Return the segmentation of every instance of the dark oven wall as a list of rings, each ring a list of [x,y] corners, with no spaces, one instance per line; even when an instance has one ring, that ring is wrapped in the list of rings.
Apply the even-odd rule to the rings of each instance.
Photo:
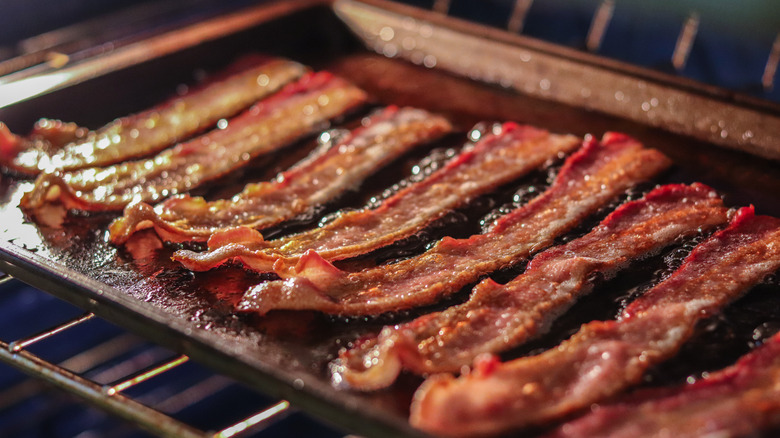
[[[766,67],[773,57],[780,58],[780,3],[762,0],[731,1],[727,0],[687,0],[675,2],[649,2],[638,0],[541,0],[397,0],[411,5],[428,8],[445,4],[450,15],[499,27],[510,26],[526,35],[563,45],[596,52],[605,56],[638,65],[672,73],[753,96],[780,102],[780,87],[776,87],[777,71]],[[141,18],[149,4],[161,3],[148,0],[114,0],[109,2],[96,0],[29,1],[0,0],[0,60],[22,53],[21,41],[78,22],[93,20],[100,23],[112,16],[132,14]],[[134,21],[123,18],[118,26],[112,24],[110,36],[115,36],[145,28],[189,20],[264,1],[234,0],[166,0],[162,15]],[[589,32],[599,12],[607,19],[600,45],[589,41]],[[689,55],[684,59],[672,60],[685,27],[692,36]],[[516,5],[527,6],[527,13],[521,23],[511,23]]]

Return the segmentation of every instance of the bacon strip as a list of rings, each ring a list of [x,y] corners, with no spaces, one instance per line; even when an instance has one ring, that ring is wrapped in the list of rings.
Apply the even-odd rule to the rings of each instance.
[[[313,250],[328,261],[340,260],[364,254],[411,235],[449,211],[496,187],[521,177],[550,159],[577,147],[580,143],[576,137],[556,135],[534,128],[506,122],[499,131],[486,137],[448,162],[445,166],[424,179],[405,188],[386,200],[377,208],[345,212],[326,225],[303,233],[264,242],[261,233],[233,228],[216,234],[209,239],[209,252],[203,253],[180,250],[173,257],[189,269],[199,271],[208,270],[231,259],[238,259],[247,267],[257,271],[272,271],[274,267],[281,272],[291,270],[307,250]]]
[[[273,60],[241,71],[184,95],[176,97],[155,107],[140,113],[118,119],[95,131],[84,132],[81,136],[72,138],[73,142],[61,148],[49,144],[50,137],[40,137],[35,135],[25,138],[14,135],[4,125],[0,125],[0,164],[21,173],[34,175],[42,171],[73,170],[89,167],[105,166],[157,152],[181,139],[214,125],[219,119],[230,117],[303,75],[307,69],[298,63],[286,60]],[[70,124],[62,126],[66,131]]]
[[[447,374],[439,374],[430,378],[418,389],[413,402],[410,421],[417,427],[436,434],[457,436],[491,434],[526,425],[543,423],[584,408],[615,394],[638,382],[647,368],[671,357],[692,334],[697,321],[715,313],[740,296],[766,276],[780,268],[780,219],[755,215],[750,206],[739,210],[728,227],[696,247],[674,274],[636,300],[615,321],[596,321],[583,325],[580,331],[557,347],[539,355],[501,363],[494,357],[484,357],[476,361],[476,371],[457,379]]]
[[[607,134],[603,143],[592,140],[568,159],[551,188],[525,206],[497,220],[488,232],[459,240],[445,237],[435,247],[423,254],[392,265],[381,266],[355,273],[347,273],[339,270],[312,251],[307,252],[291,272],[276,272],[287,280],[262,283],[247,291],[238,310],[263,313],[273,309],[309,309],[334,314],[357,315],[376,314],[430,304],[493,271],[516,262],[551,243],[554,238],[569,229],[606,202],[636,183],[650,178],[668,165],[668,160],[660,152],[644,149],[638,142],[619,134]]]
[[[22,198],[21,206],[27,210],[34,209],[54,199],[59,199],[66,208],[93,211],[119,210],[132,201],[155,201],[196,187],[242,166],[255,157],[281,148],[320,127],[325,122],[364,102],[366,98],[365,93],[347,82],[328,73],[309,74],[271,97],[262,101],[231,121],[226,129],[216,129],[204,135],[161,152],[153,158],[123,163],[103,168],[88,168],[74,171],[40,174],[33,189]]]
[[[110,227],[110,238],[115,244],[124,243],[135,231],[152,226],[165,241],[205,241],[216,231],[239,226],[263,228],[291,219],[333,199],[359,183],[376,170],[416,146],[441,136],[452,129],[447,119],[419,109],[390,107],[368,119],[366,126],[358,129],[331,147],[320,149],[298,164],[269,182],[250,184],[239,194],[231,198],[208,202],[199,197],[182,196],[169,199],[154,208],[145,203],[136,203],[126,209],[123,217],[116,220]]]
[[[567,244],[549,249],[535,257],[522,275],[502,286],[489,278],[478,284],[467,302],[444,311],[426,315],[405,324],[385,327],[377,337],[364,339],[353,349],[342,353],[334,366],[334,383],[344,383],[353,388],[368,390],[389,386],[398,374],[401,366],[417,374],[458,371],[483,353],[496,353],[521,344],[543,331],[581,295],[588,293],[593,285],[587,280],[598,273],[609,279],[632,261],[651,255],[678,239],[727,222],[727,210],[715,192],[707,186],[695,184],[691,186],[669,185],[655,189],[640,200],[624,204],[608,216],[590,233]]]
[[[672,436],[676,437],[727,436],[760,436],[759,431],[780,426],[780,334],[773,337],[760,347],[743,357],[734,365],[695,382],[681,387],[641,391],[620,402],[602,406],[581,418],[563,425],[550,434],[548,438],[568,438],[606,436],[617,438]]]

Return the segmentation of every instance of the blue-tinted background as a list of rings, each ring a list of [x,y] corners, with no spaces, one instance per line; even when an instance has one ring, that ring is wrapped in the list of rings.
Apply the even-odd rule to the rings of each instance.
[[[700,17],[700,24],[688,63],[679,73],[683,76],[774,101],[780,101],[780,86],[766,91],[761,87],[761,78],[774,41],[780,31],[780,3],[776,0],[687,0],[677,1],[615,0],[614,13],[599,53],[608,57],[668,72],[674,72],[670,60],[680,31],[687,17],[694,12]],[[61,0],[54,2],[46,0],[0,0],[0,48],[0,57],[13,53],[14,42],[69,24],[145,3],[150,0]],[[601,0],[536,0],[531,7],[522,32],[526,35],[576,48],[582,48],[593,16]],[[456,16],[498,27],[504,27],[514,4],[513,0],[451,0],[450,13]],[[240,0],[173,0],[180,5],[169,16],[194,17],[260,1]],[[403,0],[409,4],[429,8],[434,0]]]

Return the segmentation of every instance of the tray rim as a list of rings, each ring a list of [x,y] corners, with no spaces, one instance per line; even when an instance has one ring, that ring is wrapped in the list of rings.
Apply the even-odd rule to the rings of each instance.
[[[388,45],[394,45],[393,54],[384,56],[403,58],[419,64],[422,55],[430,55],[439,60],[434,68],[485,83],[498,85],[519,93],[621,118],[768,159],[780,160],[780,104],[735,92],[689,79],[660,72],[476,23],[405,5],[395,4],[387,5],[387,0],[334,0],[334,7],[337,14],[369,48],[381,54]],[[390,41],[383,41],[378,29],[379,25],[395,29]],[[416,47],[407,49],[395,42],[407,38],[415,39]],[[574,86],[577,79],[588,85],[588,95],[581,94],[581,90]],[[647,108],[636,104],[653,101],[654,105]],[[615,92],[615,99],[611,99],[612,93],[598,93],[603,90]],[[625,96],[618,99],[617,92]],[[416,62],[413,55],[420,55]]]

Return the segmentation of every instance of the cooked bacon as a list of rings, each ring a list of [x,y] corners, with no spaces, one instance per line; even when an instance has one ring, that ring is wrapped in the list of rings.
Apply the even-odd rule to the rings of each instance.
[[[684,437],[715,436],[719,437],[758,436],[762,430],[780,426],[780,333],[768,340],[765,344],[743,357],[734,365],[695,382],[681,387],[640,391],[621,401],[598,407],[583,417],[563,425],[550,434],[548,438],[568,438],[606,436],[614,438],[659,437],[663,436]]]
[[[447,374],[435,375],[424,382],[415,395],[411,412],[411,424],[435,434],[461,436],[499,433],[508,429],[547,422],[599,402],[640,381],[646,369],[671,357],[692,334],[697,322],[715,313],[780,267],[780,219],[764,216],[755,216],[752,207],[740,209],[727,227],[696,247],[674,274],[633,302],[614,321],[596,321],[586,324],[572,337],[555,348],[538,355],[501,363],[493,356],[482,356],[475,361],[475,371],[457,379]]]
[[[390,107],[366,120],[366,126],[359,128],[331,147],[320,149],[298,164],[269,182],[250,184],[239,194],[231,198],[208,202],[199,197],[182,196],[169,199],[154,208],[145,203],[136,203],[126,209],[123,217],[115,221],[110,228],[110,237],[113,243],[124,243],[136,230],[151,227],[166,241],[206,241],[212,233],[231,227],[244,226],[254,228],[262,228],[274,225],[311,211],[316,206],[326,203],[358,184],[376,170],[414,147],[441,136],[452,129],[447,119],[418,109]]]
[[[651,255],[682,236],[688,236],[723,223],[727,221],[727,210],[715,192],[707,186],[696,184],[691,186],[669,185],[654,189],[642,199],[624,204],[612,213],[587,235],[563,245],[549,249],[534,258],[524,273],[503,286],[488,278],[477,285],[468,301],[441,312],[425,315],[405,324],[385,327],[377,337],[363,339],[351,350],[342,353],[334,366],[334,383],[345,383],[352,388],[370,390],[390,385],[398,374],[399,364],[415,373],[457,372],[464,366],[470,365],[479,354],[499,352],[521,344],[543,331],[580,296],[590,291],[592,284],[588,279],[597,273],[608,279],[632,261]]]
[[[303,75],[306,71],[305,67],[295,62],[284,60],[272,60],[212,82],[189,93],[171,99],[155,107],[137,114],[120,118],[95,131],[84,132],[69,144],[61,148],[49,144],[50,137],[41,137],[33,134],[27,139],[10,133],[5,126],[0,126],[0,164],[19,172],[34,175],[42,171],[67,170],[105,166],[157,152],[181,139],[214,125],[220,119],[230,117]],[[54,124],[49,129],[53,135],[59,128]],[[73,126],[64,123],[65,133]]]
[[[364,102],[366,98],[365,93],[347,82],[328,73],[318,73],[305,76],[297,82],[289,85],[272,97],[262,101],[231,121],[225,129],[216,129],[206,134],[161,152],[152,158],[122,163],[107,167],[88,168],[74,171],[40,174],[34,188],[23,197],[21,206],[29,211],[58,198],[66,208],[90,211],[119,210],[132,201],[155,201],[196,187],[242,166],[254,157],[274,151],[320,127],[325,122]]]
[[[199,271],[208,270],[230,259],[237,259],[247,267],[259,271],[270,271],[275,268],[283,272],[293,267],[307,250],[314,250],[323,258],[329,261],[344,259],[364,254],[411,235],[449,211],[498,186],[521,177],[550,159],[571,151],[580,144],[576,137],[556,135],[535,128],[506,123],[497,132],[487,135],[475,145],[456,156],[443,167],[426,178],[408,186],[384,201],[376,208],[345,212],[324,226],[291,236],[265,242],[259,232],[239,229],[233,229],[215,234],[209,241],[209,252],[201,253],[183,250],[173,256],[189,269]]]
[[[660,152],[645,149],[637,142],[620,134],[608,134],[602,143],[591,139],[581,150],[569,157],[553,185],[540,196],[496,221],[488,232],[459,240],[446,237],[424,254],[396,263],[354,273],[340,271],[313,251],[308,251],[290,272],[276,272],[286,280],[262,283],[248,290],[239,306],[239,310],[263,313],[273,309],[310,309],[333,314],[356,315],[376,314],[430,304],[495,270],[512,264],[549,245],[555,237],[566,231],[606,202],[636,183],[650,178],[668,165],[668,160]]]

